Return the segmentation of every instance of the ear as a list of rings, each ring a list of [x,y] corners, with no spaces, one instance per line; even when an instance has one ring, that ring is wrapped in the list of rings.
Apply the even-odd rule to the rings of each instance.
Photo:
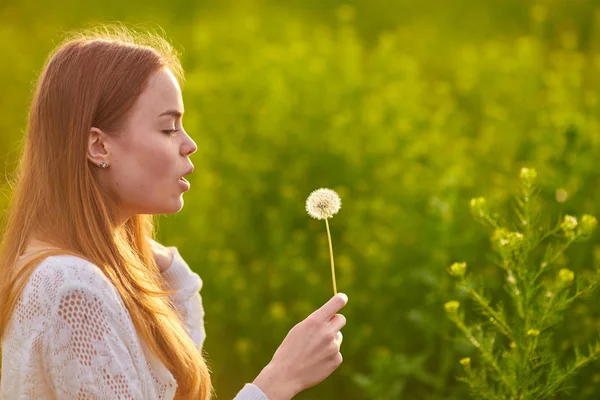
[[[108,154],[107,135],[103,131],[97,128],[93,127],[90,130],[88,142],[88,150],[87,155],[89,160],[93,163],[99,166],[101,162],[110,163],[108,158],[109,152]]]

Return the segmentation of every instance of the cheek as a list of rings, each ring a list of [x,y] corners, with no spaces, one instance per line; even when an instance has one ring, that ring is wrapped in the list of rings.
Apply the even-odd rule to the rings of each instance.
[[[169,148],[163,144],[161,145],[158,144],[150,148],[142,155],[143,159],[139,165],[145,167],[146,171],[150,176],[150,178],[154,177],[158,178],[164,176],[168,176],[173,174],[174,166],[176,160]]]
[[[119,177],[115,177],[118,183],[119,189],[127,197],[151,196],[153,197],[160,194],[165,185],[170,183],[176,183],[177,179],[176,174],[176,165],[177,157],[173,155],[173,150],[169,148],[169,144],[159,140],[155,140],[151,142],[140,143],[136,146],[132,146],[124,155],[124,160],[119,166]]]
[[[149,186],[165,184],[167,180],[174,180],[178,179],[174,177],[176,166],[176,158],[171,148],[169,148],[168,144],[158,142],[152,146],[148,146],[144,152],[140,154],[140,158],[138,168],[141,170],[137,172]]]

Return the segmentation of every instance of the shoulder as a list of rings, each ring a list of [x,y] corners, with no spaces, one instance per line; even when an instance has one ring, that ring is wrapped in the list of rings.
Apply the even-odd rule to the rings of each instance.
[[[36,297],[41,296],[55,305],[60,298],[75,291],[107,299],[118,299],[116,288],[97,265],[83,258],[71,255],[54,255],[44,259],[37,265],[32,273],[24,290],[24,298],[32,295]]]
[[[85,321],[81,326],[88,326],[94,319],[114,325],[127,326],[125,318],[127,314],[125,306],[116,288],[98,266],[88,260],[72,255],[53,255],[45,258],[36,266],[29,277],[15,306],[14,313],[19,318],[12,318],[16,331],[25,336],[59,326],[68,327],[62,320],[68,317],[70,322]]]

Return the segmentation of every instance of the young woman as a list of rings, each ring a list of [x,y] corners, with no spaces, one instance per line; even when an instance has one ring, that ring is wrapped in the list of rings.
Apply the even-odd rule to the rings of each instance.
[[[212,387],[202,348],[205,337],[203,308],[199,291],[203,283],[182,258],[175,246],[166,247],[155,241],[154,215],[177,213],[183,206],[182,194],[190,188],[184,177],[194,170],[188,157],[198,149],[181,124],[184,106],[180,89],[183,73],[176,51],[160,35],[140,34],[119,26],[89,30],[67,38],[49,57],[39,77],[30,110],[24,148],[0,249],[0,334],[2,338],[2,362],[0,399],[136,399],[210,399]],[[327,378],[342,362],[340,348],[345,317],[337,312],[347,303],[347,297],[340,293],[290,330],[271,360],[252,382],[242,386],[236,400],[286,400]]]

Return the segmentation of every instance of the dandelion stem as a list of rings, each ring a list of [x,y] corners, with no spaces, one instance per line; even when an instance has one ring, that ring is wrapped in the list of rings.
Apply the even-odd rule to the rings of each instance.
[[[327,217],[325,220],[327,231],[329,245],[330,257],[332,275],[334,294],[335,296],[337,293],[336,280],[335,276],[334,263],[333,255],[332,244],[329,226]]]

